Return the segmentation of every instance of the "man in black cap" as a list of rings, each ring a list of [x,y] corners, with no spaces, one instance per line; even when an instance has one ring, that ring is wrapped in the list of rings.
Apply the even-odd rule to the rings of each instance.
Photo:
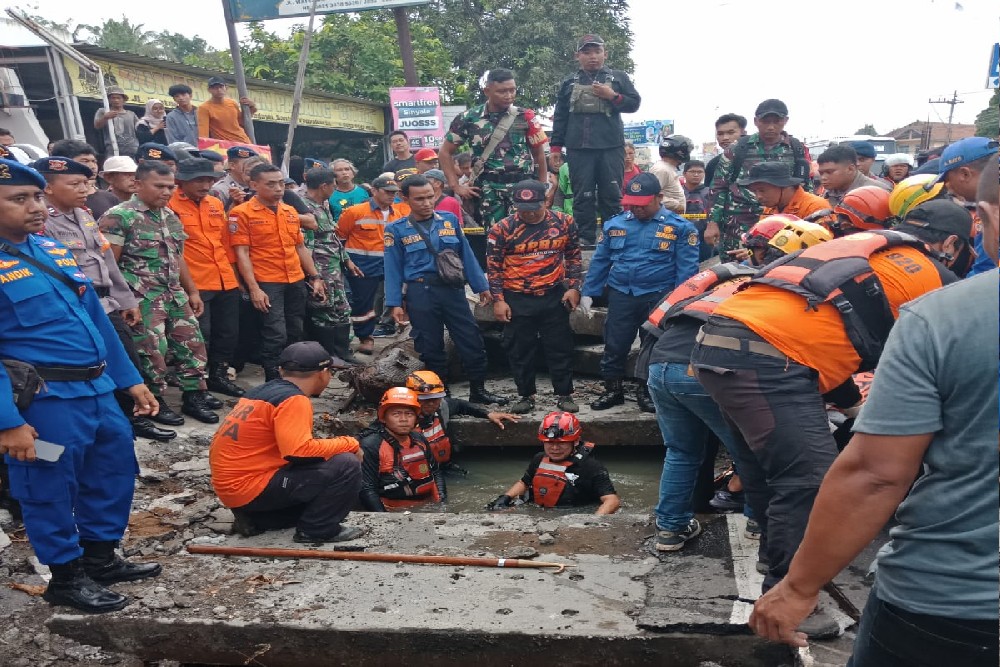
[[[141,144],[136,154],[136,162],[138,166],[145,162],[154,161],[159,161],[168,165],[172,171],[176,172],[177,162],[177,157],[174,152],[166,146],[162,144],[151,142]]]
[[[358,440],[352,437],[316,438],[312,432],[313,410],[310,398],[319,396],[332,379],[333,359],[319,343],[308,341],[293,344],[284,349],[279,358],[281,377],[254,388],[242,397],[220,426],[211,443],[209,454],[212,485],[223,504],[232,509],[235,516],[234,532],[250,537],[266,530],[297,526],[293,541],[308,543],[342,542],[360,537],[362,530],[341,524],[357,500],[361,486],[361,453]]]
[[[138,150],[139,144],[136,134],[136,126],[139,120],[134,112],[125,108],[125,103],[129,98],[122,88],[115,86],[109,86],[106,91],[109,107],[108,109],[101,108],[95,113],[94,128],[102,132],[101,135],[105,142],[105,156],[117,155],[132,156]],[[110,137],[113,131],[117,145],[117,153],[113,152]]]
[[[556,409],[576,413],[579,408],[573,400],[572,365],[573,349],[570,343],[573,335],[568,314],[579,305],[583,275],[582,258],[576,226],[571,216],[547,210],[545,206],[546,185],[538,181],[526,180],[515,184],[511,192],[516,212],[490,228],[487,241],[487,276],[494,301],[493,308],[496,320],[506,323],[503,338],[520,399],[510,410],[515,414],[524,414],[534,410],[535,380],[535,356],[541,343],[557,400]]]
[[[624,132],[621,114],[637,112],[642,99],[625,71],[605,68],[606,54],[604,39],[597,35],[589,34],[579,38],[576,55],[580,69],[561,83],[557,95],[551,140],[551,152],[561,152],[565,146],[573,194],[573,213],[576,217],[582,241],[589,244],[596,243],[596,223],[598,214],[605,223],[621,211],[621,182],[624,171]]]
[[[781,100],[769,99],[758,104],[753,121],[759,132],[741,138],[725,150],[717,165],[711,186],[716,198],[704,235],[706,242],[715,243],[721,253],[739,249],[743,234],[758,221],[763,208],[747,188],[739,186],[737,181],[748,176],[751,166],[767,161],[786,162],[790,167],[792,176],[803,180],[807,190],[812,190],[809,179],[810,157],[803,143],[783,131],[788,119],[788,108]]]
[[[851,147],[855,152],[857,156],[857,166],[859,171],[866,176],[875,179],[875,176],[871,174],[871,170],[875,162],[877,155],[873,142],[862,140],[848,142],[846,145]]]
[[[241,97],[239,103],[227,96],[228,87],[225,80],[218,76],[209,78],[207,86],[211,97],[197,108],[198,128],[198,136],[242,143],[252,143],[244,128],[244,118],[241,105],[247,106],[251,116],[257,113],[257,107],[249,97]]]
[[[960,277],[966,277],[974,262],[976,256],[971,240],[974,227],[974,222],[968,210],[955,202],[945,199],[932,199],[910,210],[895,230],[913,235],[922,240],[927,246],[949,269]]]
[[[235,146],[229,148],[226,153],[227,159],[226,176],[217,182],[212,188],[211,194],[222,201],[227,211],[233,207],[242,203],[249,197],[249,175],[243,167],[245,162],[251,158],[259,156],[257,152],[247,146]]]

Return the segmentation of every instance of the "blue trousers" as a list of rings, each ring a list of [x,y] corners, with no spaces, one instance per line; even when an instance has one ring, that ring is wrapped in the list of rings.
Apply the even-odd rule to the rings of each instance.
[[[628,356],[637,333],[644,337],[646,334],[639,328],[662,297],[663,293],[657,292],[636,296],[609,288],[607,315],[604,327],[605,350],[601,362],[601,375],[604,380],[617,380],[624,377]]]
[[[40,562],[47,565],[66,563],[82,556],[79,539],[91,541],[116,541],[121,539],[127,526],[134,489],[134,481],[138,471],[130,422],[122,412],[112,393],[76,398],[42,398],[35,400],[22,416],[37,430],[39,438],[64,446],[65,450],[57,462],[21,462],[6,456],[10,473],[11,493],[21,504],[26,532]]]
[[[414,347],[427,368],[443,378],[447,378],[448,361],[444,343],[444,330],[446,326],[450,336],[457,348],[464,370],[471,380],[481,380],[485,378],[487,362],[482,336],[469,307],[464,288],[430,284],[422,282],[408,282],[405,298],[406,309],[413,329]]]
[[[678,531],[684,528],[694,516],[692,499],[700,467],[705,455],[705,445],[709,430],[715,434],[735,459],[735,437],[716,403],[693,375],[688,372],[689,364],[669,363],[656,363],[649,366],[648,388],[655,407],[658,424],[666,448],[659,490],[659,501],[655,510],[657,527],[661,530]]]

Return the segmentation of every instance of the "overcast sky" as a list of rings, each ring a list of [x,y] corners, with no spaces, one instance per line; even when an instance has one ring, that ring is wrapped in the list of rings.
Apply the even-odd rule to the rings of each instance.
[[[971,122],[990,98],[985,86],[990,48],[1000,34],[1000,4],[993,0],[766,0],[631,0],[636,85],[644,100],[635,120],[674,119],[676,130],[698,143],[714,139],[713,120],[722,113],[735,112],[751,117],[757,102],[773,96],[785,100],[791,112],[787,130],[805,140],[851,133],[869,122],[882,133],[915,120],[947,120],[948,105],[928,105],[928,98],[948,98],[956,89],[965,103],[956,106],[955,122]],[[122,2],[82,3],[78,0],[29,0],[36,12],[54,20],[93,24],[124,14],[147,29],[197,34],[219,48],[228,45],[220,0],[169,0],[165,2]],[[279,34],[305,18],[270,22],[268,27]]]

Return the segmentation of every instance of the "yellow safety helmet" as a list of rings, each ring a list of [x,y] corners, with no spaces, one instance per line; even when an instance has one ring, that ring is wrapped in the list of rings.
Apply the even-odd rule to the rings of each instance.
[[[931,174],[917,174],[900,181],[894,188],[889,197],[889,209],[893,216],[902,219],[912,209],[922,203],[940,196],[944,188],[944,184],[937,181],[938,176]]]
[[[445,386],[439,376],[434,372],[427,370],[420,370],[409,374],[406,380],[406,387],[416,392],[420,401],[441,398],[446,396]]]
[[[421,410],[417,393],[414,391],[405,387],[392,387],[384,393],[379,403],[378,410],[378,420],[384,420],[385,414],[391,406],[401,406],[411,408],[418,416]]]
[[[833,239],[833,234],[827,229],[819,224],[802,220],[791,220],[786,222],[785,226],[772,236],[768,244],[786,254],[792,253]]]

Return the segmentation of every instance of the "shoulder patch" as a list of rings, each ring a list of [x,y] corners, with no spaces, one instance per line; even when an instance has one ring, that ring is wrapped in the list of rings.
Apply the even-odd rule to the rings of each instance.
[[[687,241],[690,246],[695,246],[699,245],[699,236],[697,232],[690,232],[687,238]]]
[[[391,234],[385,234],[383,238],[384,246],[389,247],[394,246],[395,241],[395,237]]]

